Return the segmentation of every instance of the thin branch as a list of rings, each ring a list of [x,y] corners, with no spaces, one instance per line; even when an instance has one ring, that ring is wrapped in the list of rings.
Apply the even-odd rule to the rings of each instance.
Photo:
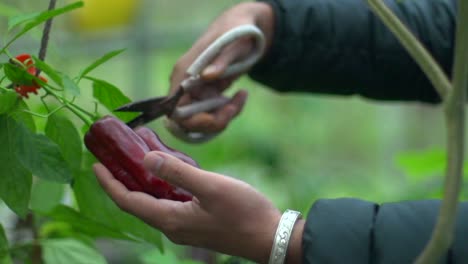
[[[43,62],[46,56],[49,39],[52,24],[53,18],[49,18],[45,23],[42,36],[40,49],[38,57]],[[55,9],[56,4],[56,0],[50,0],[49,4],[48,11]]]
[[[444,197],[437,221],[431,239],[417,260],[416,264],[437,263],[443,254],[446,253],[453,241],[457,209],[463,174],[463,166],[465,142],[465,112],[466,92],[468,88],[468,28],[464,25],[468,25],[468,1],[462,0],[458,2],[458,12],[454,64],[454,83],[453,91],[450,93],[445,102],[445,108],[447,131],[447,164]]]
[[[386,6],[382,0],[367,0],[370,6],[383,22],[394,34],[427,76],[443,100],[446,97],[451,88],[451,83],[447,76],[438,64],[425,48],[390,9]]]

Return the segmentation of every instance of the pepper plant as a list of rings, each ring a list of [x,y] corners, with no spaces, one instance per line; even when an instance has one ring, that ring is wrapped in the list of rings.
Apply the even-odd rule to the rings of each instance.
[[[5,228],[0,227],[0,263],[22,262],[27,263],[105,263],[104,257],[96,250],[95,241],[99,238],[114,239],[148,243],[162,249],[161,233],[117,208],[114,204],[100,188],[91,169],[92,165],[96,161],[93,155],[84,149],[83,136],[93,122],[114,109],[130,100],[119,88],[107,81],[93,77],[93,70],[124,51],[122,50],[111,51],[99,58],[77,73],[62,72],[59,65],[51,65],[46,61],[47,46],[53,18],[82,7],[84,2],[76,2],[56,8],[56,0],[51,0],[48,10],[39,13],[16,15],[8,17],[8,31],[4,35],[5,42],[0,48],[0,82],[0,158],[0,199],[20,218],[16,226],[26,229],[31,235],[26,240],[22,237],[7,239]],[[11,54],[10,50],[18,39],[43,25],[42,39],[37,56],[31,54]],[[92,88],[92,98],[85,98],[79,90],[86,81]],[[134,114],[120,113],[114,115],[124,121],[131,119]],[[63,202],[64,197],[72,196],[71,202]],[[86,106],[78,101],[89,102]]]

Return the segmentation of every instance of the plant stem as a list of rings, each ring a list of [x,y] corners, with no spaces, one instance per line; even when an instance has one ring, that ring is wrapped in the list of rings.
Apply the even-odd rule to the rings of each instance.
[[[446,253],[453,240],[457,209],[463,174],[463,167],[465,140],[465,113],[466,91],[468,88],[468,29],[466,26],[468,23],[468,1],[462,0],[458,2],[458,14],[455,51],[453,91],[450,93],[445,101],[445,110],[447,130],[447,164],[444,197],[437,221],[431,239],[417,260],[416,264],[437,263],[443,254]]]
[[[44,61],[46,56],[49,39],[53,18],[49,18],[45,23],[42,36],[40,49],[38,57],[41,61]],[[56,0],[50,0],[49,4],[48,11],[55,9],[56,4]]]
[[[71,102],[70,102],[56,93],[51,89],[50,85],[47,84],[43,86],[43,89],[49,94],[56,98],[61,104],[72,112],[79,118],[87,125],[89,126],[92,124],[92,120],[91,119],[89,119],[94,117],[94,115],[90,113],[78,106]]]
[[[368,0],[368,2],[373,11],[377,14],[382,21],[394,34],[427,76],[443,100],[446,97],[451,88],[451,84],[448,78],[439,65],[429,53],[426,49],[390,9],[386,6],[382,0]]]
[[[67,102],[65,102],[65,107],[75,114],[78,118],[80,118],[87,126],[91,126],[93,122],[88,117],[78,110],[72,105]]]

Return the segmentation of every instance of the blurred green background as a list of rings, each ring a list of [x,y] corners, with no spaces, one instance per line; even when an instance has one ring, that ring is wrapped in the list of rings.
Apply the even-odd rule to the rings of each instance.
[[[292,208],[306,213],[316,198],[353,197],[379,202],[389,202],[410,199],[441,198],[445,140],[444,123],[441,107],[415,103],[381,102],[364,99],[356,96],[344,97],[304,94],[279,94],[244,76],[232,86],[230,93],[245,87],[251,95],[243,112],[223,134],[208,143],[200,145],[191,145],[178,141],[167,132],[159,121],[150,124],[167,144],[188,154],[198,161],[203,169],[221,173],[244,180],[265,194],[281,209]],[[225,9],[240,1],[124,0],[86,0],[85,8],[55,19],[47,61],[65,72],[75,74],[88,64],[109,51],[124,48],[128,49],[124,53],[95,71],[95,76],[113,83],[133,99],[140,99],[152,96],[165,95],[168,89],[168,81],[173,65],[213,20]],[[40,29],[17,42],[10,50],[13,54],[23,52],[37,53],[40,35]],[[45,0],[1,0],[25,13],[46,9],[49,2]],[[92,89],[85,82],[81,89],[83,94],[90,94]],[[3,33],[7,26],[5,20],[0,20],[0,29]],[[92,105],[85,96],[82,103]],[[4,9],[2,13],[14,12]]]

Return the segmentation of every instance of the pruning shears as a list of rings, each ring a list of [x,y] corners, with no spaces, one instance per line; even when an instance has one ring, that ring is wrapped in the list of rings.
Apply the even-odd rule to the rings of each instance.
[[[189,77],[183,80],[174,94],[166,96],[151,98],[133,102],[122,106],[113,111],[126,112],[139,112],[141,114],[126,124],[133,128],[137,127],[164,116],[183,118],[202,112],[211,111],[224,105],[228,102],[228,99],[221,97],[210,98],[187,105],[177,107],[178,102],[183,95],[196,87],[202,87],[206,81],[199,77],[201,73],[224,48],[231,43],[241,38],[250,37],[254,40],[255,45],[253,51],[244,59],[229,65],[225,72],[219,77],[220,79],[227,78],[245,71],[257,62],[260,58],[264,51],[265,45],[265,39],[261,30],[257,27],[253,25],[248,24],[236,27],[228,31],[219,37],[200,54],[187,70]]]

